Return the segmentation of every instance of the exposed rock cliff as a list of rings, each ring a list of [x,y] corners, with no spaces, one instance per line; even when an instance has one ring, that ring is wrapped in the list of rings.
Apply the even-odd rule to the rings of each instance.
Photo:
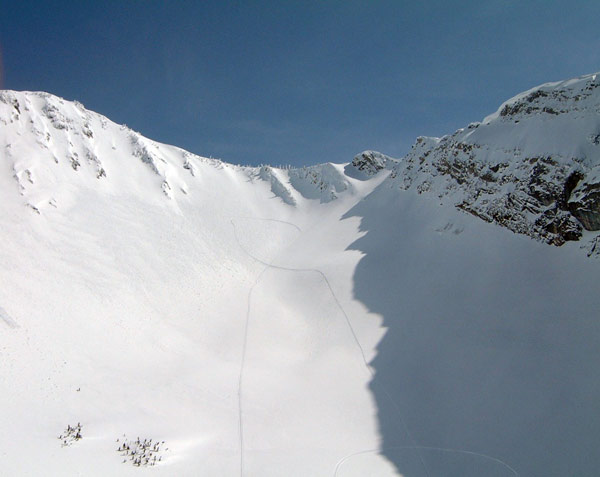
[[[588,75],[577,79],[543,85],[516,96],[502,105],[495,114],[489,116],[481,123],[473,123],[451,135],[440,138],[419,137],[407,157],[393,169],[392,176],[401,189],[415,188],[420,193],[436,194],[443,201],[452,200],[457,207],[482,219],[554,245],[563,245],[566,241],[595,240],[595,234],[586,234],[600,229],[600,75]]]

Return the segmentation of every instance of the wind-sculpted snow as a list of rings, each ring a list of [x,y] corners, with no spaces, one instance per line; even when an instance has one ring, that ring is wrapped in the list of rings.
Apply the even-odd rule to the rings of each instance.
[[[264,181],[269,185],[274,196],[288,205],[297,206],[299,201],[306,199],[318,199],[322,202],[329,202],[346,193],[354,193],[354,188],[339,165],[325,164],[298,169],[289,168],[279,169],[269,166],[257,168],[236,166],[214,159],[204,158],[178,148],[158,143],[147,138],[123,125],[119,126],[103,116],[87,110],[79,102],[70,102],[46,93],[0,91],[0,142],[2,146],[0,158],[11,166],[20,192],[30,209],[41,213],[50,206],[61,207],[60,194],[65,185],[98,189],[119,196],[135,196],[141,200],[159,203],[166,198],[172,200],[170,207],[177,209],[180,201],[186,201],[188,192],[198,192],[199,170],[206,166],[228,170],[240,178]]]

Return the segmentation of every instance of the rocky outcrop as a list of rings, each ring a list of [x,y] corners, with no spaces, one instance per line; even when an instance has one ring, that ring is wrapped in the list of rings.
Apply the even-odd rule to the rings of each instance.
[[[417,192],[421,193],[437,190],[440,196],[451,196],[461,199],[454,204],[459,208],[488,222],[496,223],[518,233],[522,233],[555,245],[561,245],[568,241],[581,240],[583,229],[590,231],[600,230],[600,183],[586,183],[584,169],[576,160],[569,164],[560,164],[551,157],[527,157],[516,161],[491,163],[479,160],[477,156],[482,146],[469,145],[447,139],[440,142],[433,148],[415,155],[411,155],[394,170],[394,177],[402,179],[404,190],[416,183]]]
[[[571,199],[568,203],[568,209],[573,216],[581,223],[586,230],[592,231],[596,231],[600,230],[600,182],[596,182],[592,183],[583,181],[581,186],[573,193]]]
[[[600,136],[600,87],[600,79],[593,74],[579,79],[544,85],[509,100],[481,123],[474,123],[443,138],[418,138],[410,153],[392,171],[391,176],[401,190],[412,188],[419,193],[436,194],[442,202],[450,201],[458,208],[487,221],[556,246],[586,237],[586,231],[600,231],[600,141],[595,139]],[[595,254],[596,247],[588,247]]]
[[[389,160],[387,156],[375,151],[364,151],[353,158],[351,165],[358,170],[370,176],[377,174],[381,170],[385,168]]]

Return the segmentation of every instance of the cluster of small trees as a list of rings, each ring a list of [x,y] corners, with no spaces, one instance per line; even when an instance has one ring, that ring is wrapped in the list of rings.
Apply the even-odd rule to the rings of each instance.
[[[62,441],[61,443],[62,447],[69,446],[79,440],[83,438],[81,433],[82,429],[82,425],[78,422],[76,426],[68,425],[65,431],[57,437]]]
[[[164,446],[164,441],[160,442],[149,439],[145,439],[141,440],[139,437],[134,441],[129,441],[128,439],[124,438],[117,449],[124,458],[123,463],[127,463],[129,459],[133,466],[153,466],[162,461],[162,457],[161,453],[163,450],[160,446]],[[116,442],[120,442],[118,438]],[[169,450],[166,447],[164,450]]]
[[[123,463],[131,462],[131,464],[138,467],[143,466],[153,466],[162,461],[162,454],[169,449],[165,447],[165,441],[153,441],[153,439],[140,439],[139,437],[135,440],[128,440],[124,434],[122,439],[116,439],[119,446],[116,450],[124,457]],[[57,438],[61,440],[61,446],[64,447],[71,445],[82,438],[82,426],[79,422],[74,426],[68,425],[64,432]]]

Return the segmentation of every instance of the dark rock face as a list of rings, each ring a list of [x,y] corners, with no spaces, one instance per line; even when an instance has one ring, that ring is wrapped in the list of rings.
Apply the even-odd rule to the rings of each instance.
[[[600,257],[600,234],[593,239],[585,246],[583,247],[586,251],[588,257],[595,256]]]
[[[579,93],[574,95],[572,91],[567,88],[552,89],[548,90],[541,89],[537,89],[521,99],[510,104],[506,104],[500,112],[500,116],[505,117],[515,116],[519,114],[524,114],[528,115],[536,113],[555,115],[555,116],[569,112],[569,107],[564,107],[558,108],[552,105],[564,103],[570,100],[580,101],[592,95],[593,90],[600,85],[594,80],[585,88]]]
[[[549,83],[516,96],[501,106],[498,111],[480,123],[474,123],[442,138],[419,137],[408,155],[392,168],[390,178],[401,188],[434,195],[442,202],[448,203],[483,220],[559,247],[569,241],[586,241],[580,247],[600,256],[594,237],[585,231],[600,231],[600,101],[600,74],[586,76],[572,81]]]
[[[557,209],[551,209],[544,211],[535,222],[535,226],[539,227],[548,232],[548,242],[558,246],[562,245],[567,241],[578,241],[582,236],[582,228],[575,218],[568,213]]]
[[[563,190],[563,196],[562,200],[563,210],[566,210],[567,204],[574,190],[582,179],[584,179],[584,175],[580,171],[576,171],[569,175],[569,176],[565,182]]]
[[[355,156],[351,164],[357,169],[368,175],[374,175],[381,170],[385,168],[387,160],[387,157],[382,154],[372,151],[365,151],[358,155]]]
[[[468,165],[454,160],[450,165],[444,162],[438,170],[443,174],[448,174],[459,184],[476,188],[457,206],[487,221],[496,223],[513,231],[541,239],[552,245],[560,246],[566,242],[580,240],[582,236],[582,226],[587,230],[600,230],[600,187],[587,192],[581,200],[576,202],[569,202],[573,191],[584,177],[583,173],[577,171],[569,173],[568,167],[558,165],[550,156],[527,158],[517,165],[520,174],[496,174],[503,169],[510,169],[506,164],[497,164],[485,167],[474,159]],[[513,191],[501,196],[502,185],[511,184]],[[482,180],[485,186],[475,185]]]
[[[405,188],[410,187],[414,181],[418,183],[416,188],[419,193],[436,190],[442,195],[454,195],[462,198],[454,204],[459,208],[488,222],[500,225],[520,234],[525,234],[558,247],[568,241],[578,241],[582,236],[582,225],[588,230],[600,230],[600,215],[598,208],[600,201],[600,189],[594,189],[577,202],[570,202],[573,192],[584,177],[584,173],[571,171],[569,166],[557,162],[551,156],[537,157],[528,157],[512,162],[487,163],[478,159],[482,146],[457,142],[447,137],[432,148],[409,157],[397,166],[392,175],[403,179]],[[433,186],[431,182],[438,182],[438,187]]]
[[[576,217],[586,230],[591,231],[596,231],[600,230],[600,183],[585,183],[577,189],[573,195],[573,199],[568,202],[568,209],[574,217]]]

